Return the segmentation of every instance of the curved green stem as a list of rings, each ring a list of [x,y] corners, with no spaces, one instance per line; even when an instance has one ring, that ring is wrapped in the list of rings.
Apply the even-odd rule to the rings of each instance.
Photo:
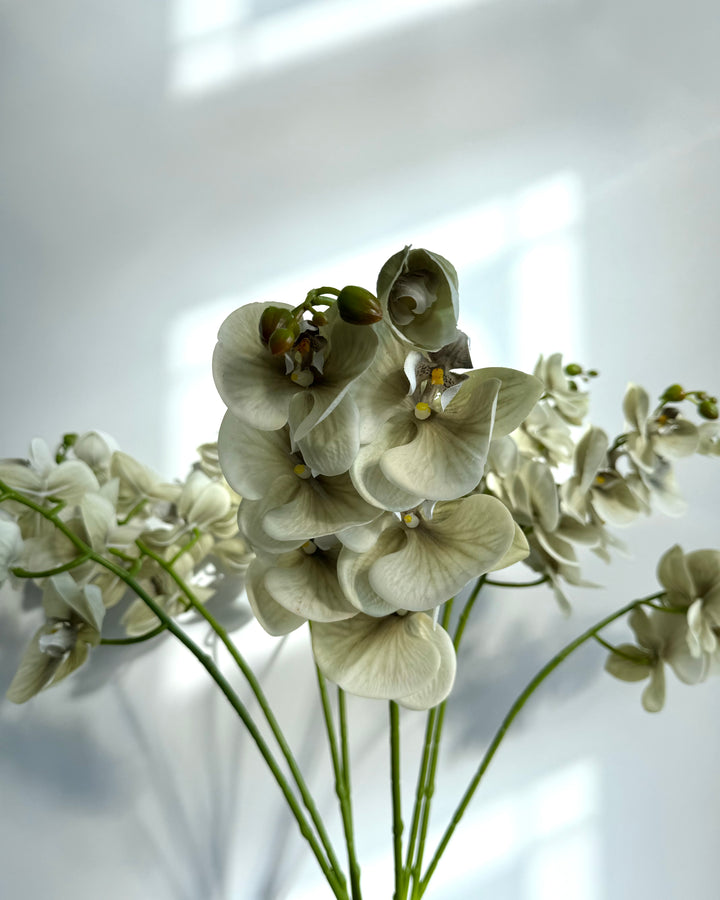
[[[175,571],[169,563],[145,544],[141,539],[135,542],[143,554],[153,559],[173,580],[185,596],[190,606],[207,622],[223,643],[245,678],[263,713],[285,759],[305,805],[316,828],[333,870],[344,888],[344,878],[342,870],[316,805],[283,732],[255,675],[224,628],[196,597],[185,581]]]
[[[198,528],[194,528],[192,538],[176,552],[169,562],[170,566],[174,565],[177,560],[191,549],[201,538],[201,532]]]
[[[17,567],[11,570],[12,574],[21,578],[28,578],[32,579],[50,577],[57,574],[71,570],[83,564],[90,558],[86,553],[66,563],[49,569],[38,571],[32,571]]]
[[[541,585],[549,581],[549,576],[545,575],[531,582],[512,582],[498,581],[486,578],[484,583],[488,585],[499,587],[518,588],[523,588]]]
[[[474,776],[460,801],[429,865],[419,884],[418,897],[422,897],[446,847],[510,726],[528,700],[543,681],[569,656],[579,647],[593,638],[598,632],[636,607],[663,596],[663,591],[646,597],[635,600],[601,620],[563,648],[541,669],[520,694],[511,707],[497,731],[486,752]]]
[[[33,510],[49,521],[75,545],[79,551],[124,581],[155,615],[163,626],[191,652],[216,683],[247,729],[281,790],[303,836],[307,841],[337,900],[348,900],[343,876],[328,861],[291,787],[252,717],[226,678],[210,656],[204,652],[126,570],[93,550],[50,511],[0,481],[0,488],[8,497]],[[247,666],[225,632],[193,596],[197,611],[210,622],[243,670],[259,700],[275,736],[290,766],[306,805],[309,795],[288,747],[251,670]],[[139,548],[161,564],[190,599],[192,593],[167,563],[143,545],[141,541],[137,541]],[[314,820],[318,812],[308,809]]]
[[[130,645],[145,642],[153,638],[166,631],[165,625],[161,624],[152,630],[142,635],[132,637],[111,639],[113,638],[103,638],[99,641],[101,645],[117,646],[126,645]]]

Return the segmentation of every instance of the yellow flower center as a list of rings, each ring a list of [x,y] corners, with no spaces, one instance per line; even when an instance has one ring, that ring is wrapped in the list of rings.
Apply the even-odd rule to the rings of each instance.
[[[414,413],[416,417],[421,420],[425,420],[429,417],[431,413],[431,409],[428,403],[420,401],[415,406]]]

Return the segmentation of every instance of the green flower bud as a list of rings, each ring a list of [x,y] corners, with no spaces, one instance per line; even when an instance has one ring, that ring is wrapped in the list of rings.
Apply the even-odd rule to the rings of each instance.
[[[350,324],[359,325],[368,325],[373,324],[381,320],[383,315],[382,309],[376,297],[369,291],[361,287],[351,285],[343,288],[337,298],[337,308],[342,319]]]
[[[286,324],[288,316],[288,310],[273,306],[269,306],[264,309],[259,321],[259,332],[262,343],[267,344],[272,334],[277,328]]]
[[[271,335],[268,342],[268,348],[273,355],[281,355],[291,350],[294,345],[299,332],[299,328],[295,322],[296,327],[280,327],[275,329]]]
[[[701,416],[706,419],[714,420],[718,419],[718,408],[716,399],[705,399],[699,404],[698,411]]]
[[[598,370],[594,369],[591,369],[586,372],[587,376],[593,378],[598,376],[599,374]]]
[[[676,383],[669,386],[662,395],[662,400],[674,402],[682,401],[685,397],[685,392],[681,385]]]
[[[577,376],[583,373],[582,367],[576,363],[572,363],[566,365],[564,370],[566,375],[571,376]]]
[[[324,326],[328,324],[328,319],[324,312],[319,310],[315,310],[311,318],[311,322],[314,326],[319,327]]]

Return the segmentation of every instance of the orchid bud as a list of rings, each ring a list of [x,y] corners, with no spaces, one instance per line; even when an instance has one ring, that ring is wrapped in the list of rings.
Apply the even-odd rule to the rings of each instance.
[[[281,355],[291,350],[294,345],[299,332],[296,321],[294,330],[291,323],[289,327],[279,327],[274,330],[271,335],[268,342],[268,348],[272,354],[276,356]]]
[[[565,374],[569,376],[577,376],[582,374],[582,368],[579,364],[575,363],[570,363],[565,366]]]
[[[359,325],[368,325],[373,324],[381,320],[383,315],[382,309],[376,297],[369,291],[361,287],[351,285],[343,288],[337,298],[337,309],[342,319],[350,324]]]
[[[278,327],[286,325],[288,316],[288,310],[273,306],[268,306],[263,311],[260,317],[259,324],[259,332],[261,340],[264,344],[268,343],[272,334]]]
[[[703,418],[713,420],[718,419],[718,410],[717,401],[714,399],[705,399],[699,404],[698,411]]]
[[[675,402],[682,401],[685,397],[685,392],[680,384],[675,383],[669,386],[662,395],[662,399],[666,401]]]

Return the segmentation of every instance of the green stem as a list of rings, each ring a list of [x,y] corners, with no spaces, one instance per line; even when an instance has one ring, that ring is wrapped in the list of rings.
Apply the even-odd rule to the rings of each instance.
[[[660,597],[664,592],[658,593],[635,600],[601,620],[563,648],[541,669],[520,694],[509,710],[488,748],[474,776],[459,803],[430,863],[420,882],[418,897],[422,897],[443,853],[493,758],[513,721],[539,686],[559,665],[579,647],[593,638],[601,630],[633,609]]]
[[[420,875],[423,847],[418,848],[420,863],[414,860],[416,844],[420,832],[421,823],[425,825],[425,812],[430,801],[428,775],[431,763],[435,736],[435,728],[439,707],[437,706],[429,710],[425,733],[421,763],[419,769],[414,806],[404,872],[404,896],[406,895],[411,873],[414,880],[419,879]],[[454,597],[445,604],[440,627],[448,628]]]
[[[316,671],[331,758],[335,779],[335,789],[339,803],[348,852],[352,894],[353,900],[360,897],[359,871],[355,857],[353,833],[350,806],[350,799],[345,776],[346,771],[338,749],[338,745],[327,688],[326,681],[317,664]]]
[[[32,571],[16,567],[11,570],[13,575],[22,578],[30,578],[32,579],[50,577],[57,574],[71,570],[83,564],[90,558],[86,553],[69,562],[49,569],[38,571]]]
[[[402,900],[402,893],[404,881],[404,876],[402,862],[402,838],[403,826],[401,810],[400,740],[399,715],[398,704],[390,700],[389,704],[390,724],[390,744],[393,826],[393,848],[395,881],[394,900]]]
[[[174,565],[179,558],[186,553],[200,540],[201,532],[198,528],[194,528],[192,538],[182,547],[174,555],[169,562],[170,566]]]
[[[355,849],[353,817],[352,812],[352,796],[350,766],[349,741],[345,691],[338,686],[338,710],[340,726],[340,739],[342,762],[342,768],[347,810],[347,822],[343,819],[345,829],[352,894],[353,900],[361,900],[360,873],[360,868]]]
[[[196,597],[185,581],[178,575],[169,563],[145,544],[142,540],[138,539],[136,543],[142,553],[155,561],[173,580],[185,596],[190,606],[207,622],[223,643],[245,678],[260,707],[286,761],[306,807],[312,819],[332,867],[344,889],[344,876],[321,817],[293,754],[256,676],[224,628]]]
[[[118,525],[126,525],[137,513],[141,511],[148,502],[148,498],[143,498],[139,501],[133,506],[124,518],[118,521]]]
[[[499,587],[518,588],[523,588],[541,585],[549,581],[549,576],[545,575],[531,582],[512,582],[498,581],[486,578],[484,583],[488,585]]]
[[[124,638],[102,638],[100,642],[101,645],[117,646],[141,643],[152,639],[167,630],[165,625],[161,624],[152,630],[142,635]]]
[[[256,745],[282,792],[303,836],[307,841],[337,900],[347,900],[347,893],[343,878],[325,857],[296,797],[270,749],[250,714],[226,678],[208,654],[203,651],[127,571],[94,551],[51,512],[0,481],[0,489],[12,499],[33,510],[49,521],[75,545],[80,551],[124,581],[155,615],[163,626],[187,648],[207,671],[238,715]],[[292,757],[274,718],[270,712],[269,723],[278,742],[278,734],[282,739],[281,748],[289,764]],[[252,672],[242,660],[244,674],[248,672],[263,699],[266,715],[269,707]],[[173,571],[168,571],[182,589],[181,580]],[[307,806],[304,782],[298,784]],[[166,567],[167,563],[150,551],[149,554]],[[230,641],[236,660],[242,659]],[[299,773],[293,759],[294,770],[293,774],[297,780]],[[217,625],[219,636],[223,638],[224,630]],[[197,610],[202,613],[203,607],[198,603]],[[309,810],[314,821],[313,810]]]

